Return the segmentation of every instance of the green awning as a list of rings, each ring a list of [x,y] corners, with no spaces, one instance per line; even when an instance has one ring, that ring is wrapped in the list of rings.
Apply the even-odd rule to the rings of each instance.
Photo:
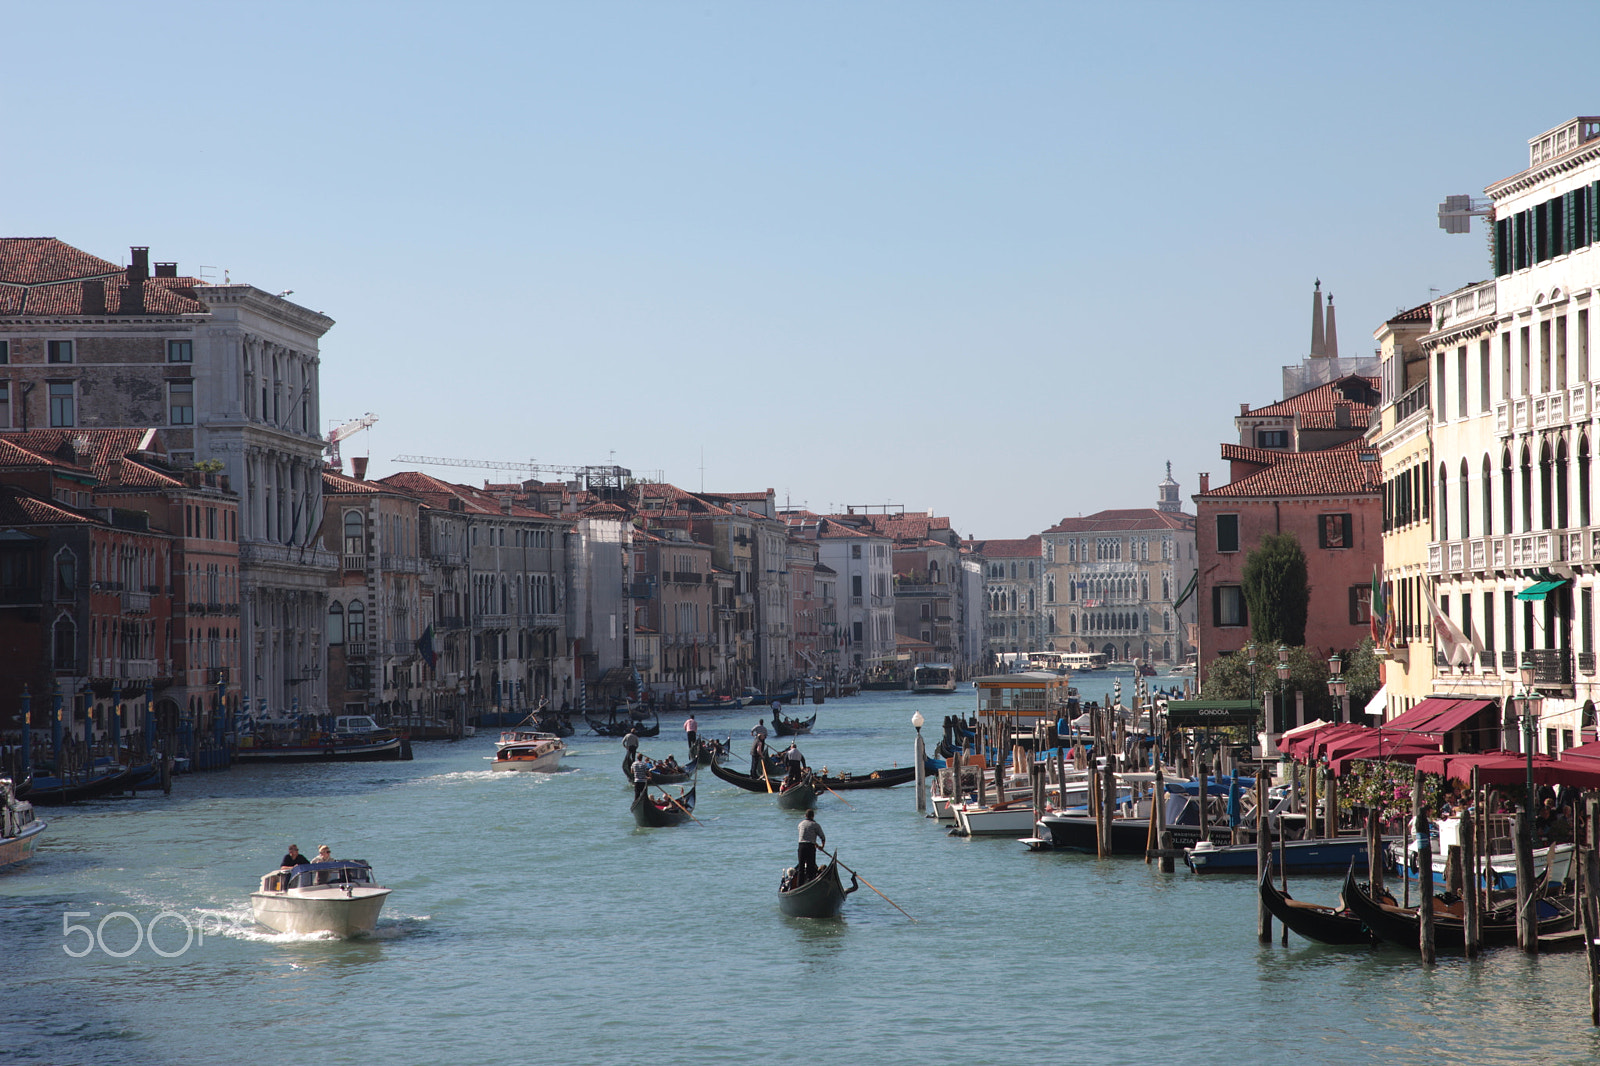
[[[1549,593],[1567,583],[1564,579],[1560,580],[1538,582],[1517,593],[1515,598],[1519,600],[1532,601],[1543,601]]]

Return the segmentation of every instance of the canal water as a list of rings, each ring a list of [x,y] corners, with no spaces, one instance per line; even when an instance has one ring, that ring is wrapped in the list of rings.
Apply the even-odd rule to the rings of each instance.
[[[915,813],[912,787],[823,798],[818,817],[841,858],[919,920],[915,924],[863,886],[838,922],[786,919],[776,912],[777,879],[794,857],[795,815],[704,774],[695,825],[655,831],[633,827],[617,741],[578,737],[559,775],[490,773],[491,735],[456,743],[418,743],[415,762],[245,769],[179,778],[172,794],[44,812],[52,826],[34,863],[0,875],[0,1061],[33,1064],[182,1064],[253,1060],[332,1064],[747,1063],[1256,1062],[1594,1063],[1600,1042],[1587,1024],[1586,978],[1578,955],[1527,960],[1511,950],[1424,970],[1404,951],[1256,944],[1252,881],[1162,874],[1140,862],[1027,851],[1012,839],[959,839]],[[368,859],[392,893],[375,937],[347,942],[271,934],[251,925],[247,895],[290,843]],[[812,764],[854,773],[910,761],[913,711],[921,710],[934,734],[943,715],[970,711],[969,688],[949,698],[875,692],[818,706],[818,733],[800,741]],[[703,733],[734,736],[738,765],[759,709],[701,717]],[[1332,900],[1334,880],[1306,878],[1290,886],[1304,898]],[[676,721],[646,751],[684,751]]]

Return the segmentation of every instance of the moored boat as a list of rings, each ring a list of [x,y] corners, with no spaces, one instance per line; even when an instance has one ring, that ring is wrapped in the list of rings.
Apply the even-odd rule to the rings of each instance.
[[[70,774],[65,777],[47,774],[35,774],[25,792],[19,791],[19,796],[37,806],[59,806],[108,795],[123,790],[127,783],[142,775],[142,771],[111,764],[96,768],[87,773]]]
[[[566,750],[565,742],[554,734],[530,730],[515,730],[502,733],[491,766],[491,770],[551,773],[559,769],[560,761]]]
[[[11,778],[0,778],[0,869],[28,860],[33,856],[39,839],[49,823],[36,819],[32,803],[17,798]]]
[[[332,729],[323,729],[313,715],[296,722],[284,724],[270,722],[252,723],[240,738],[234,759],[243,762],[273,763],[329,761],[368,761],[403,760],[410,756],[408,743],[394,731],[378,726],[369,715],[342,715],[336,717]]]
[[[1362,836],[1342,836],[1334,838],[1315,838],[1274,843],[1270,852],[1270,864],[1275,873],[1283,863],[1292,872],[1304,874],[1343,872],[1353,862],[1364,866],[1367,860],[1366,839]],[[1226,873],[1256,874],[1257,844],[1218,845],[1208,841],[1198,841],[1185,852],[1185,862],[1195,874]]]
[[[663,793],[660,797],[652,796],[648,789],[634,798],[630,809],[637,825],[646,828],[678,826],[692,820],[692,811],[695,805],[695,787],[675,797]]]
[[[1353,865],[1347,872],[1342,892],[1343,901],[1377,938],[1395,944],[1414,948],[1418,944],[1420,921],[1417,907],[1407,908],[1374,899],[1367,890],[1356,882]],[[1434,911],[1434,939],[1437,950],[1460,951],[1465,949],[1465,925],[1460,901],[1447,906],[1436,896],[1429,901]],[[1480,916],[1480,943],[1484,946],[1501,946],[1517,943],[1515,907],[1499,907]],[[1575,912],[1549,897],[1535,899],[1538,912],[1537,933],[1542,936],[1571,929],[1575,922]]]
[[[788,917],[829,918],[838,916],[848,895],[858,889],[857,877],[852,872],[852,884],[848,889],[844,889],[838,874],[836,861],[832,861],[819,871],[818,875],[802,885],[790,889],[780,884],[779,897],[779,910]]]
[[[1342,897],[1338,909],[1297,900],[1273,884],[1271,870],[1265,872],[1258,886],[1259,896],[1268,911],[1286,927],[1304,938],[1321,943],[1335,945],[1371,945],[1375,938],[1358,917],[1344,906]]]
[[[363,860],[333,860],[274,871],[262,877],[260,890],[251,895],[253,916],[257,922],[279,932],[300,934],[329,933],[337,937],[346,938],[372,932],[390,889],[374,884],[369,863]]]

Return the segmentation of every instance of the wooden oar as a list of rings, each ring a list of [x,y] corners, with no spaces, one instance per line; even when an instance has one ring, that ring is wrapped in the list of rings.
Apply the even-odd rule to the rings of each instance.
[[[759,755],[763,778],[765,782],[768,794],[774,793],[768,774],[766,756],[764,748]]]
[[[662,795],[665,798],[685,814],[698,825],[705,826],[693,814],[691,810],[686,807],[675,798],[662,789]]]
[[[919,921],[902,908],[855,871],[841,862],[836,855],[827,852],[819,847],[818,851],[825,855],[837,865],[853,875],[887,902],[888,902],[913,922]]]
[[[820,785],[824,790],[834,795],[842,801],[848,807],[854,809],[852,805],[841,795],[836,791],[825,785]],[[821,784],[814,776],[813,784]]]

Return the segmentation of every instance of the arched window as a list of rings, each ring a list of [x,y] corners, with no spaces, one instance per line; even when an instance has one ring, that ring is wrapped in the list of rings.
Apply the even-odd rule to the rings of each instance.
[[[1522,519],[1520,532],[1532,532],[1534,515],[1533,502],[1532,458],[1528,448],[1524,446],[1521,453],[1521,500]]]
[[[1467,460],[1463,458],[1460,464],[1459,489],[1459,511],[1461,527],[1460,535],[1463,539],[1471,537],[1470,526],[1470,503],[1469,470]]]
[[[1566,440],[1562,439],[1558,445],[1554,470],[1555,488],[1555,522],[1552,528],[1565,529],[1569,524],[1569,487],[1571,476],[1571,468],[1570,455]]]
[[[354,599],[350,602],[346,615],[346,639],[351,642],[365,642],[365,610],[364,603],[359,599]]]
[[[1438,505],[1438,531],[1437,540],[1450,540],[1447,497],[1448,483],[1448,476],[1445,464],[1441,463],[1439,468],[1437,501]]]
[[[330,645],[339,645],[344,643],[345,635],[345,614],[343,606],[337,601],[332,601],[329,606],[326,625],[327,641]]]
[[[1554,465],[1548,441],[1541,444],[1539,464],[1539,529],[1548,530],[1553,528],[1554,504]]]
[[[1483,534],[1487,536],[1492,535],[1494,526],[1493,521],[1493,502],[1492,469],[1489,455],[1485,453],[1482,464],[1481,488]]]
[[[56,590],[55,599],[70,600],[75,598],[77,582],[76,565],[76,555],[69,549],[64,547],[57,553],[55,567]]]
[[[344,528],[344,555],[365,555],[365,523],[362,513],[356,510],[345,511],[343,522]]]
[[[1515,531],[1514,482],[1512,459],[1509,449],[1504,449],[1502,453],[1501,475],[1502,487],[1502,512],[1504,533],[1510,534]]]
[[[63,614],[54,622],[52,639],[54,670],[76,672],[76,625],[70,616]],[[125,658],[139,658],[139,655],[126,655]]]
[[[1577,472],[1578,511],[1578,525],[1585,527],[1591,524],[1590,453],[1588,435],[1580,436],[1578,455]]]

